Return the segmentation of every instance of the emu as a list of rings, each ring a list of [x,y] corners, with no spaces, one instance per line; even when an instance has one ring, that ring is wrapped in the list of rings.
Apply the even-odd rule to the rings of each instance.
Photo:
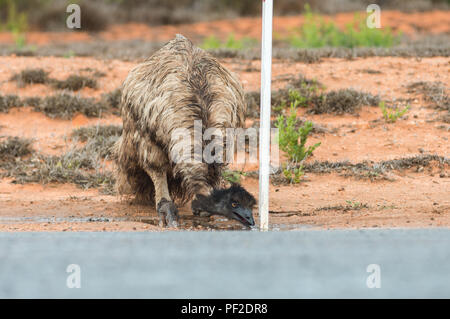
[[[124,131],[114,147],[117,170],[116,188],[119,194],[132,194],[137,202],[155,205],[161,226],[177,227],[179,217],[175,200],[182,204],[193,198],[191,205],[193,215],[221,215],[238,221],[247,226],[254,226],[252,209],[256,202],[254,197],[241,186],[233,185],[227,189],[221,189],[221,173],[225,163],[206,163],[202,161],[174,161],[170,153],[179,146],[172,136],[176,129],[182,128],[193,132],[195,121],[201,121],[203,130],[210,128],[222,129],[243,127],[246,106],[242,87],[237,78],[222,66],[218,61],[205,51],[193,45],[191,41],[179,34],[145,61],[132,69],[123,84],[122,95],[120,105]],[[196,146],[194,141],[189,150],[192,155]]]

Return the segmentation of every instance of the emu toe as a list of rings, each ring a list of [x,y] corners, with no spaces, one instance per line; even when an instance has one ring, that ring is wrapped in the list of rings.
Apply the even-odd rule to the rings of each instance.
[[[178,210],[175,204],[171,201],[169,201],[164,198],[158,203],[157,207],[157,211],[159,218],[159,223],[160,227],[168,226],[169,227],[177,227],[178,225]]]

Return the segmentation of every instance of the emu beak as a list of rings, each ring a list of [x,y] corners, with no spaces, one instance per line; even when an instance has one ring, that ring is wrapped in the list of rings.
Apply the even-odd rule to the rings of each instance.
[[[235,208],[237,209],[233,211],[233,217],[236,221],[237,220],[246,226],[254,226],[255,224],[252,212],[252,209],[244,208],[238,207],[240,208]]]

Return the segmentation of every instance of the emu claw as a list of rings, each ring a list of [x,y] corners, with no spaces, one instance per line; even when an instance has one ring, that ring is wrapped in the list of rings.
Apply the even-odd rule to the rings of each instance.
[[[166,226],[175,228],[178,227],[178,210],[175,204],[171,201],[169,201],[164,198],[158,203],[157,207],[157,211],[159,218],[159,226],[162,227]]]

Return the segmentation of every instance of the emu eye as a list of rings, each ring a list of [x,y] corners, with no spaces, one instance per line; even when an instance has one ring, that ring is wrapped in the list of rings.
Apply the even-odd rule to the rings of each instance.
[[[240,205],[236,202],[234,202],[231,204],[233,208],[235,208],[239,206]]]

